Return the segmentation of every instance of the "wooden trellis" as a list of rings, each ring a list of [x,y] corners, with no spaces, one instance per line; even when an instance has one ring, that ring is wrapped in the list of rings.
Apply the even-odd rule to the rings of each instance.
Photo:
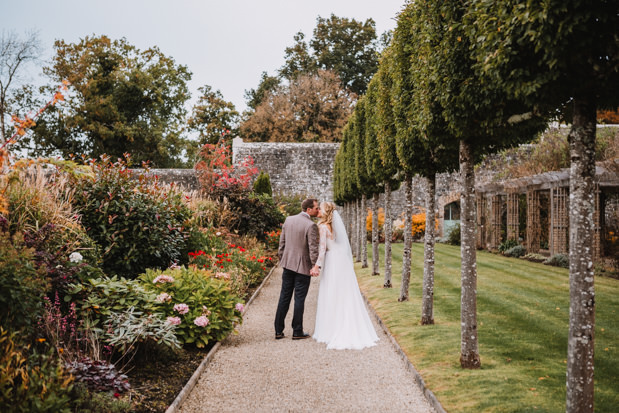
[[[519,197],[518,193],[507,193],[507,240],[514,240],[518,241],[519,237]]]
[[[602,257],[603,253],[602,233],[602,229],[604,226],[604,216],[605,204],[603,195],[600,190],[599,184],[597,182],[594,187],[594,210],[593,215],[594,227],[593,250],[593,258],[596,259]]]
[[[569,220],[568,207],[568,187],[555,187],[550,189],[550,199],[551,215],[549,233],[550,253],[554,255],[559,253],[564,254],[568,253],[568,243],[567,241]]]
[[[534,253],[538,253],[540,249],[541,222],[540,215],[540,192],[535,190],[529,190],[527,193],[527,217],[526,240],[526,244],[527,252]]]
[[[477,248],[481,249],[486,248],[486,216],[487,212],[486,203],[486,199],[484,195],[480,193],[476,194],[477,224]]]
[[[501,241],[501,195],[493,195],[490,200],[491,205],[490,208],[490,223],[489,227],[490,235],[489,243],[491,249],[497,249]]]

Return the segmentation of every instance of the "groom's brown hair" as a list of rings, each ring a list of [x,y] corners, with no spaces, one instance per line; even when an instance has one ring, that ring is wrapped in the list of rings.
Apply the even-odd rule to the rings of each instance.
[[[308,208],[313,208],[314,204],[318,202],[317,199],[311,198],[303,201],[301,206],[303,212],[306,212]]]

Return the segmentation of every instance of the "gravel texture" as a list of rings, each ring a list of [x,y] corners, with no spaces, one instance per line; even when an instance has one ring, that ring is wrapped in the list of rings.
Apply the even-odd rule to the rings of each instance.
[[[370,412],[374,411],[391,412],[433,412],[404,361],[400,358],[389,339],[372,317],[375,328],[380,339],[376,346],[362,350],[326,350],[326,345],[317,343],[312,339],[292,340],[291,322],[293,302],[286,320],[286,339],[274,340],[273,322],[281,285],[281,270],[277,268],[245,313],[243,325],[238,328],[239,334],[228,337],[221,345],[190,394],[180,407],[181,412]],[[319,278],[314,278],[306,300],[304,323],[305,330],[311,334],[314,327]]]

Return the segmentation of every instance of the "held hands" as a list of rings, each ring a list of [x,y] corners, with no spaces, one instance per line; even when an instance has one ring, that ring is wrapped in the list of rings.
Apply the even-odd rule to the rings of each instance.
[[[319,276],[320,274],[320,267],[317,265],[315,265],[310,271],[310,276],[315,277]]]

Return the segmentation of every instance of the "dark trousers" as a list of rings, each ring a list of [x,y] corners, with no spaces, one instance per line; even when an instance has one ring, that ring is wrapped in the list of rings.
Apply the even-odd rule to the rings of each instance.
[[[295,298],[293,318],[292,321],[293,335],[303,335],[303,318],[305,301],[312,278],[308,275],[298,273],[284,268],[282,276],[282,286],[274,324],[276,333],[283,333],[285,325],[285,319],[288,312],[293,293]]]

